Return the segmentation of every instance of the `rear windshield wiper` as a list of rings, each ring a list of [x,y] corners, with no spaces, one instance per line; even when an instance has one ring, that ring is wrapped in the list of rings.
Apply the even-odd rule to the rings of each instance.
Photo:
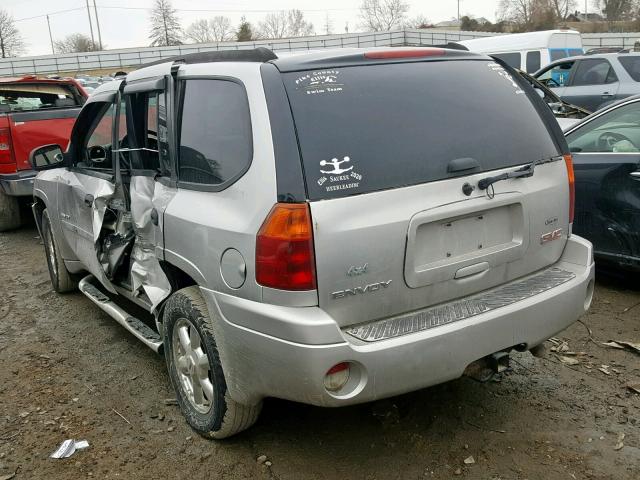
[[[533,176],[535,167],[539,162],[538,160],[534,160],[534,161],[520,168],[494,176],[488,177],[481,179],[478,183],[478,187],[480,190],[484,190],[490,187],[495,183],[499,181],[516,178],[522,178],[529,177]]]

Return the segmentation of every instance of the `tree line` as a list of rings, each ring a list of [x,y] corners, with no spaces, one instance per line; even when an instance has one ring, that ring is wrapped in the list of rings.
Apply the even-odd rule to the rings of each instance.
[[[333,23],[328,14],[318,29],[305,18],[303,11],[296,9],[269,13],[255,24],[242,17],[239,25],[233,25],[229,18],[221,15],[196,20],[184,29],[181,23],[177,11],[170,0],[155,0],[149,19],[150,25],[149,36],[150,46],[172,46],[187,43],[207,43],[229,41],[246,41],[306,36],[333,33]],[[550,29],[567,20],[578,5],[578,0],[500,0],[497,23],[483,21],[467,16],[461,18],[460,29],[498,32],[507,31],[525,31]],[[432,26],[428,19],[422,15],[409,17],[409,3],[405,0],[361,0],[356,27],[363,31],[385,31],[404,28],[427,28]],[[588,0],[594,9],[602,13],[609,22],[634,20],[640,27],[640,0]],[[0,57],[4,58],[22,55],[26,52],[26,43],[16,26],[13,17],[5,10],[0,9]],[[98,49],[90,37],[81,33],[73,33],[53,43],[55,53],[70,53],[94,51]],[[346,24],[343,30],[348,33],[350,25]]]

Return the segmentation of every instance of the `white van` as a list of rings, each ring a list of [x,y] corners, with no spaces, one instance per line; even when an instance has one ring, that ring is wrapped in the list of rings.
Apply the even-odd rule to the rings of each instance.
[[[456,43],[463,45],[471,51],[489,54],[497,57],[513,67],[531,73],[535,72],[549,63],[562,58],[584,54],[580,33],[573,30],[549,30],[542,31],[503,35],[461,41]]]

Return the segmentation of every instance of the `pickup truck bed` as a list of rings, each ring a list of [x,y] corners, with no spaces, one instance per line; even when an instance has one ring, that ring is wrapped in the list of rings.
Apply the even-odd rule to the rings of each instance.
[[[29,154],[34,148],[49,144],[57,144],[65,149],[75,120],[88,95],[74,79],[39,79],[33,75],[20,78],[0,78],[0,231],[19,227],[22,223],[20,203],[31,198],[34,174],[29,163]]]

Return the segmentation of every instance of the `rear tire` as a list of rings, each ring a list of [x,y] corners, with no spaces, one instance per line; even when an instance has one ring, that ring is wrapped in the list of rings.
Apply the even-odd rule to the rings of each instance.
[[[171,296],[165,306],[163,318],[164,322],[163,330],[166,361],[171,381],[176,393],[177,401],[188,424],[201,435],[208,438],[221,439],[234,435],[252,426],[258,418],[262,406],[262,402],[252,406],[243,405],[236,402],[229,395],[213,331],[213,323],[204,300],[197,286],[191,286],[178,291]]]
[[[42,212],[41,228],[42,236],[51,282],[54,290],[58,293],[64,293],[72,291],[77,288],[77,283],[70,272],[67,269],[62,258],[52,230],[48,210],[46,209]]]
[[[19,201],[17,197],[6,195],[0,188],[0,232],[11,230],[18,228],[22,225],[22,219]]]

